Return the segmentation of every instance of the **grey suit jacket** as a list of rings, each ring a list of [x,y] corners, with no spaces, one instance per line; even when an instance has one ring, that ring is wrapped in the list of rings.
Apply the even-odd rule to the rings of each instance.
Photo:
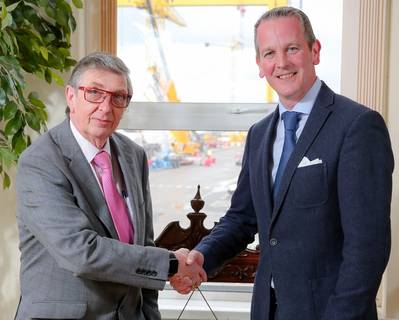
[[[148,180],[148,171],[147,160],[143,149],[122,135],[114,134],[110,137],[111,149],[119,161],[133,213],[134,237],[134,245],[125,244],[117,240],[117,235],[104,198],[88,162],[85,158],[70,129],[69,119],[43,135],[20,156],[16,185],[17,191],[17,217],[20,240],[21,262],[20,280],[21,290],[21,299],[17,312],[16,319],[117,319],[121,320],[134,319],[160,319],[157,303],[157,290],[164,288],[169,265],[169,255],[167,250],[154,247],[153,238],[152,211]]]

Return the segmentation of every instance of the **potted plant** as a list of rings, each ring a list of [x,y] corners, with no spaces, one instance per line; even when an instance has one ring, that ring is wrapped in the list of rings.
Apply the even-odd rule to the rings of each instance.
[[[0,113],[0,174],[2,178],[3,188],[8,188],[11,182],[7,171],[16,164],[19,156],[31,141],[29,133],[30,128],[39,133],[46,131],[47,114],[45,105],[36,92],[28,92],[25,76],[31,74],[49,83],[56,83],[63,86],[63,78],[59,75],[77,62],[71,58],[70,47],[70,37],[76,26],[76,22],[73,16],[70,2],[66,0],[0,0]],[[72,0],[73,5],[77,8],[83,8],[82,0]]]

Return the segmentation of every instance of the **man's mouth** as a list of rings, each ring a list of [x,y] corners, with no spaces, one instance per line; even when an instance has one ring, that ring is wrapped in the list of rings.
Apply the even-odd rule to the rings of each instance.
[[[298,72],[293,72],[291,73],[284,74],[282,75],[278,75],[277,78],[282,80],[286,80],[291,78],[295,76],[297,73]]]
[[[96,120],[101,123],[106,124],[111,122],[111,120],[107,119],[93,118]]]

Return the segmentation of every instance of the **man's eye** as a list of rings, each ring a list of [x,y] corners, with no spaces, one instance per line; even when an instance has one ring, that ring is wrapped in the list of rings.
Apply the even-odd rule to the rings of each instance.
[[[269,51],[268,51],[264,53],[263,56],[265,58],[271,58],[273,54],[273,52]]]
[[[299,49],[296,47],[289,47],[288,50],[289,53],[294,53],[298,51]]]
[[[93,88],[94,89],[87,89],[87,92],[92,95],[101,95],[102,93],[102,92],[98,90]]]

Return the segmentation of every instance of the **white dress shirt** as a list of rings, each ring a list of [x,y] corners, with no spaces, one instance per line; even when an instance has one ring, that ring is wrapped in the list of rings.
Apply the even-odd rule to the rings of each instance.
[[[123,189],[124,183],[123,178],[117,160],[112,156],[109,139],[107,139],[105,146],[101,149],[99,149],[91,143],[84,137],[81,134],[70,120],[70,125],[72,133],[75,138],[85,157],[88,162],[95,177],[99,185],[102,192],[103,192],[99,174],[96,167],[92,162],[95,156],[101,151],[105,151],[109,154],[112,164],[112,172],[113,178],[116,184],[118,191],[123,198],[127,206],[131,220],[132,221],[133,217],[133,213],[126,190]]]

